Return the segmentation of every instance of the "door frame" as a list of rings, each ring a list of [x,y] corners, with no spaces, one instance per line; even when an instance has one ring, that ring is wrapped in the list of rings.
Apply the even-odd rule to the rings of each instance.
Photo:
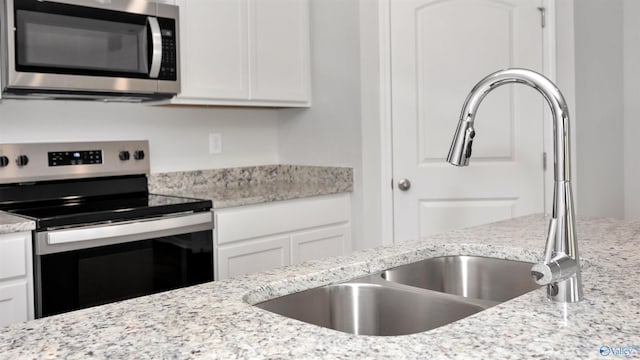
[[[390,245],[395,243],[394,236],[394,204],[393,197],[394,191],[393,168],[393,144],[392,137],[393,131],[391,81],[391,75],[390,4],[392,0],[378,0],[377,6],[378,14],[378,71],[378,106],[381,156],[379,165],[381,178],[379,192],[381,209],[380,224],[381,245]],[[556,0],[541,0],[545,11],[545,25],[543,29],[543,73],[553,81],[557,82],[557,55]],[[545,171],[544,202],[545,213],[548,213],[551,205],[549,200],[552,189],[553,171]],[[544,147],[548,161],[552,161],[553,147],[552,141],[544,140]],[[545,111],[544,123],[545,123],[544,137],[552,138],[546,128],[552,124],[547,111]],[[575,169],[575,151],[572,151],[573,168]],[[574,125],[571,129],[572,136],[576,133]],[[575,139],[570,146],[575,147]]]

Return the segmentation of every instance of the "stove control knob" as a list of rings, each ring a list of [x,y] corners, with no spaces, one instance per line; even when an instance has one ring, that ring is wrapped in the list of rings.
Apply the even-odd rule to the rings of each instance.
[[[16,163],[18,167],[22,167],[27,165],[29,161],[29,160],[28,156],[24,155],[19,155],[16,159]]]
[[[0,167],[6,167],[9,163],[9,158],[6,156],[0,156]]]
[[[130,159],[130,155],[129,151],[120,151],[119,155],[119,159],[122,161],[126,161]]]
[[[143,150],[136,150],[134,153],[134,159],[137,160],[143,160],[145,158],[145,154]]]

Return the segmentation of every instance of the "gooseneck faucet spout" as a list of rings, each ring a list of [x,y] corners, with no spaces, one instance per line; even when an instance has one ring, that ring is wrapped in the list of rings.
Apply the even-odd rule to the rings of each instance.
[[[562,94],[555,84],[539,73],[525,69],[506,69],[490,74],[476,84],[466,99],[462,109],[459,122],[446,161],[457,166],[468,166],[471,155],[472,142],[475,136],[474,121],[479,106],[486,95],[494,89],[504,84],[517,83],[528,85],[541,93],[550,107],[553,116],[554,162],[554,191],[552,217],[549,226],[543,262],[533,265],[531,275],[538,284],[547,285],[547,294],[549,299],[560,302],[576,302],[581,300],[583,296],[575,224],[571,184],[569,126],[569,116],[567,104]]]

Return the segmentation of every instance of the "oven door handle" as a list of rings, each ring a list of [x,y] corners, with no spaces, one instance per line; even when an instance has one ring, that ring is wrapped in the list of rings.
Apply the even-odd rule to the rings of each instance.
[[[41,255],[121,243],[188,233],[213,229],[212,212],[201,212],[192,215],[150,219],[118,224],[111,224],[80,228],[49,231],[37,234],[36,249],[36,254]]]

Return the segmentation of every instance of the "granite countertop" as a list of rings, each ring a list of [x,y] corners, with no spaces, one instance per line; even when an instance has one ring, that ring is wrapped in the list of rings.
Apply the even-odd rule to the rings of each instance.
[[[211,199],[215,209],[317,196],[349,192],[353,191],[353,173],[352,168],[288,165],[267,165],[261,166],[217,169],[167,173],[159,173],[151,174],[149,178],[149,187],[151,192],[163,194],[206,199]]]
[[[113,358],[117,359],[132,358],[315,358],[338,359],[369,358],[498,358],[599,358],[601,346],[630,349],[632,357],[640,357],[640,238],[640,222],[598,218],[578,220],[577,230],[583,266],[584,300],[575,304],[548,303],[544,287],[446,326],[413,335],[384,337],[350,335],[290,319],[253,307],[249,304],[305,289],[353,278],[429,257],[458,254],[487,256],[534,262],[540,257],[544,247],[546,220],[541,216],[528,216],[502,222],[452,232],[413,242],[359,251],[350,256],[319,260],[228,280],[204,284],[0,328],[0,358]]]
[[[12,233],[26,231],[31,231],[35,229],[35,222],[6,212],[0,211],[0,234]]]
[[[208,199],[212,200],[214,209],[317,196],[349,192],[353,191],[353,172],[352,168],[290,165],[265,165],[259,166],[230,168],[151,174],[148,180],[150,192],[179,196]],[[0,210],[0,234],[35,230],[35,222]]]

